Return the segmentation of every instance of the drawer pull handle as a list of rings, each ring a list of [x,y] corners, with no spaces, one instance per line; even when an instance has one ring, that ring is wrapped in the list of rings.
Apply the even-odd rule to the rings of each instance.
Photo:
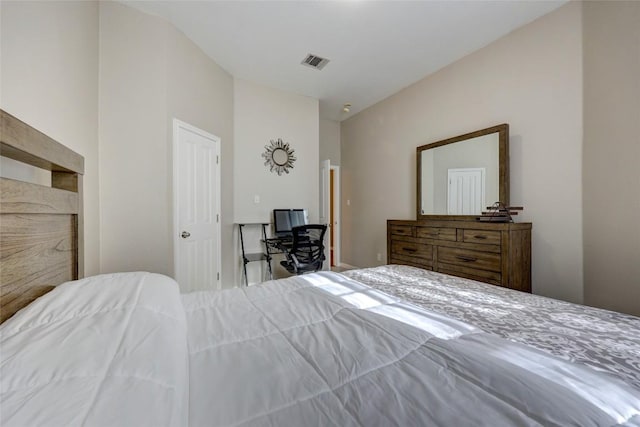
[[[413,248],[409,248],[403,247],[402,250],[406,252],[410,252],[413,253],[417,251],[417,249]]]
[[[475,235],[474,238],[481,240],[486,240],[487,238],[487,236],[483,235]]]
[[[455,257],[459,258],[458,259],[464,262],[473,262],[477,261],[477,258],[464,256],[460,255],[459,255]]]

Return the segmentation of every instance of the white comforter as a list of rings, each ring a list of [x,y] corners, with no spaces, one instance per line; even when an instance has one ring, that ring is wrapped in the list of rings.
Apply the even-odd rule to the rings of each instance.
[[[2,363],[1,425],[124,425],[269,425],[273,426],[480,425],[640,425],[640,392],[614,378],[581,365],[569,363],[478,330],[472,326],[418,308],[333,273],[321,273],[220,292],[202,292],[178,296],[176,284],[162,276],[136,273],[104,276],[61,286],[12,318],[1,327]]]
[[[146,273],[128,273],[98,276],[61,285],[25,308],[4,323],[0,328],[1,375],[0,398],[0,425],[5,426],[163,426],[183,426],[188,424],[188,360],[185,317],[177,284],[168,277]]]

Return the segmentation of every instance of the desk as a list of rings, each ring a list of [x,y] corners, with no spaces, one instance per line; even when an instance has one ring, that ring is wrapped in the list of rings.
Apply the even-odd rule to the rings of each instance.
[[[291,236],[287,236],[285,237],[277,237],[267,238],[263,240],[267,249],[267,251],[271,254],[281,253],[285,253],[291,248],[293,244],[293,240]]]
[[[243,268],[245,281],[245,285],[248,286],[247,265],[248,263],[258,261],[266,261],[267,263],[270,279],[273,279],[273,276],[271,266],[271,253],[266,243],[267,239],[266,234],[266,228],[271,224],[267,223],[238,223],[241,244]],[[261,226],[263,239],[261,241],[265,243],[265,252],[249,253],[245,252],[244,238],[243,231],[244,226]]]
[[[272,255],[286,253],[290,250],[293,244],[293,239],[292,235],[271,237],[267,238],[267,227],[271,224],[267,223],[237,223],[239,230],[241,244],[243,268],[245,283],[248,287],[247,266],[248,263],[258,261],[266,261],[268,269],[269,277],[273,281],[273,273],[271,263],[273,258]],[[246,226],[260,226],[262,229],[262,236],[261,243],[264,244],[264,249],[262,252],[248,253],[245,252],[243,229]]]
[[[293,238],[290,236],[284,236],[280,237],[265,238],[261,241],[265,244],[266,259],[269,264],[269,271],[271,275],[272,273],[271,264],[271,260],[273,259],[272,255],[286,253],[288,253],[293,245]],[[272,274],[271,279],[273,279]]]
[[[293,243],[292,236],[285,236],[271,237],[267,238],[267,227],[271,225],[270,223],[238,223],[242,255],[243,269],[245,285],[248,285],[247,264],[251,262],[262,261],[266,261],[270,280],[273,280],[273,274],[271,262],[272,260],[272,255],[286,253],[291,248]],[[262,234],[261,244],[264,244],[264,250],[260,252],[248,253],[245,252],[244,236],[243,229],[247,226],[260,226]]]

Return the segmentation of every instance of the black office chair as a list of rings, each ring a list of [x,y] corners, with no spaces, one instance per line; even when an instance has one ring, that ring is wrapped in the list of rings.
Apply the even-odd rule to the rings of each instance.
[[[324,250],[324,236],[327,229],[327,225],[313,224],[292,227],[292,232],[293,240],[291,248],[286,253],[286,260],[281,261],[281,265],[285,267],[290,273],[297,275],[320,270],[325,259]]]

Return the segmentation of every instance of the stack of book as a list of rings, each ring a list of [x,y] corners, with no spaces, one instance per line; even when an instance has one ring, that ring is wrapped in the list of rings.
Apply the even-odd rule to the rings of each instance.
[[[518,211],[522,211],[524,207],[520,207],[506,206],[500,202],[496,202],[491,207],[487,207],[487,211],[481,213],[483,214],[475,219],[479,221],[488,222],[501,222],[503,223],[514,222],[512,216],[517,215]]]

